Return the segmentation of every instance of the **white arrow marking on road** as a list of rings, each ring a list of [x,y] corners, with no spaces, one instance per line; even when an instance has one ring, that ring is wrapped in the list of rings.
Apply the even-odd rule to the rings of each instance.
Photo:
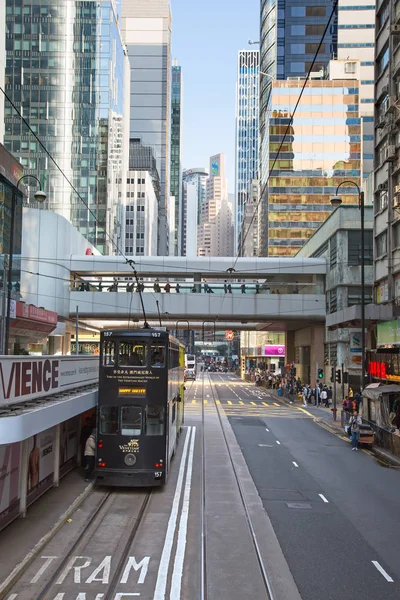
[[[300,466],[294,461],[292,461],[294,466],[298,468]]]
[[[329,503],[329,502],[323,494],[319,494],[319,495],[323,501],[325,503]]]
[[[384,576],[387,581],[393,583],[394,581],[383,568],[377,561],[371,561],[379,572]]]

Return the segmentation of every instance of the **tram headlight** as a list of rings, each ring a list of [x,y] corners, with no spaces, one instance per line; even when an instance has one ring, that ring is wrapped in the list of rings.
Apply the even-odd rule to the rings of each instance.
[[[134,454],[130,453],[125,455],[124,461],[127,466],[133,466],[136,462],[136,457]]]

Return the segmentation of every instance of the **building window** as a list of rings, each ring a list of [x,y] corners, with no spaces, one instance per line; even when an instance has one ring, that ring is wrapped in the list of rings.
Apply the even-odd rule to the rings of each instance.
[[[378,258],[385,255],[387,252],[387,231],[384,231],[384,232],[377,236],[375,240],[376,248],[376,257]]]
[[[330,269],[334,268],[337,264],[337,237],[335,234],[330,240]]]
[[[355,305],[361,305],[362,299],[362,289],[360,285],[356,287],[348,287],[348,307]],[[369,285],[365,287],[364,302],[365,305],[372,303],[372,289]]]
[[[329,313],[331,314],[337,311],[337,290],[335,289],[336,290],[331,290],[329,294],[330,301],[329,306]]]
[[[385,69],[389,62],[389,47],[387,47],[380,56],[377,60],[377,76],[381,75]]]
[[[375,194],[375,214],[385,209],[388,205],[388,191],[386,190],[381,190]]]
[[[361,231],[348,231],[348,266],[359,266],[361,263]],[[373,264],[373,231],[364,231],[364,264],[369,266]]]
[[[344,67],[345,73],[349,74],[353,74],[356,73],[356,67],[357,63],[353,62],[346,62]]]
[[[306,16],[309,17],[325,17],[326,15],[326,7],[324,6],[307,6],[306,9]]]
[[[394,232],[394,237],[393,235],[394,241],[394,247],[399,248],[400,246],[400,222],[398,222],[394,227],[393,234]]]

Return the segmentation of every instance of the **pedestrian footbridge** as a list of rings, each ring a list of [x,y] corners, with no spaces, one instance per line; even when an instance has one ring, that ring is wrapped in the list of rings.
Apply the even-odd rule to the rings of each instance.
[[[93,319],[143,321],[141,299],[138,290],[138,281],[141,290],[145,312],[148,320],[157,320],[160,314],[163,320],[172,322],[182,319],[199,322],[210,321],[239,322],[243,323],[266,322],[266,326],[282,330],[296,328],[299,322],[325,320],[325,287],[326,261],[321,259],[228,258],[142,257],[129,264],[121,257],[87,256],[72,256],[69,265],[71,275],[70,314],[75,315],[77,309],[80,318]]]

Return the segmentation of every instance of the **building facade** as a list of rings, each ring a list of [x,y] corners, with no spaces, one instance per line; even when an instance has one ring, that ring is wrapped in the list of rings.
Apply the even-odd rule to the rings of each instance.
[[[197,241],[198,229],[200,224],[201,208],[206,199],[206,184],[209,173],[203,168],[194,168],[183,171],[182,182],[182,202],[181,223],[182,255],[192,257],[197,256]]]
[[[10,105],[5,101],[5,146],[21,162],[26,172],[37,176],[43,183],[48,198],[47,207],[68,219],[92,243],[103,253],[114,253],[122,235],[119,226],[124,218],[121,200],[124,195],[126,165],[124,148],[123,109],[125,52],[120,33],[115,1],[108,0],[81,2],[28,0],[22,4],[16,0],[6,0],[6,92],[27,120],[61,170],[50,159]],[[72,189],[71,182],[80,196]]]
[[[171,158],[170,181],[170,194],[174,199],[174,221],[173,226],[174,238],[169,240],[170,248],[170,254],[178,256],[182,255],[182,243],[180,221],[180,216],[182,213],[182,128],[183,121],[182,110],[182,100],[183,88],[181,68],[174,59],[172,69],[171,111]]]
[[[241,244],[241,255],[243,256],[250,257],[259,256],[259,250],[260,228],[262,224],[259,218],[259,183],[256,179],[251,182],[248,201],[247,201],[245,206],[243,220],[243,236]]]
[[[200,220],[197,239],[197,252],[198,256],[233,256],[233,221],[232,208],[228,201],[227,182],[225,174],[225,154],[219,154],[210,157],[210,175],[207,180],[206,189],[206,200],[202,203],[200,213]]]
[[[169,0],[155,0],[151,3],[146,0],[122,0],[122,36],[127,48],[130,65],[130,139],[137,139],[144,145],[152,148],[156,159],[160,182],[160,221],[158,254],[167,256],[169,247],[168,232],[168,202],[170,194],[169,174],[170,162],[171,60],[171,17]]]
[[[236,103],[236,137],[235,160],[235,200],[234,204],[235,226],[235,242],[234,246],[239,255],[243,255],[243,231],[243,224],[246,207],[250,200],[253,180],[257,178],[258,166],[258,122],[259,110],[258,106],[259,94],[259,51],[250,50],[240,50],[238,56]]]
[[[304,81],[274,81],[272,87],[268,142],[269,169],[271,174],[268,184],[268,256],[290,256],[296,253],[306,241],[325,220],[332,210],[330,200],[340,183],[349,179],[361,185],[361,123],[359,111],[358,81],[354,80],[312,80],[308,82],[292,121],[291,116]],[[350,186],[342,189],[344,203],[357,203],[357,191],[355,187]],[[278,155],[282,140],[289,125],[289,130]],[[260,254],[265,255],[265,248],[260,248]]]
[[[158,247],[160,184],[156,162],[151,148],[144,146],[138,142],[131,141],[129,153],[129,168],[127,179],[125,226],[125,253],[130,256],[156,256]]]
[[[305,77],[310,68],[333,7],[333,0],[308,0],[300,2],[299,0],[261,0],[260,7],[260,72],[267,74],[260,76],[259,124],[260,138],[259,176],[260,182],[260,217],[265,223],[268,219],[268,192],[267,188],[269,172],[268,141],[270,96],[272,88],[271,84],[274,79],[283,80],[290,78]],[[321,72],[327,65],[330,59],[337,55],[337,15],[334,14],[314,66],[314,72]],[[266,255],[268,244],[268,230],[264,227],[259,249]]]
[[[342,205],[333,211],[321,226],[299,251],[296,256],[303,258],[325,257],[329,265],[325,282],[327,314],[325,331],[324,358],[318,361],[318,368],[324,368],[324,381],[329,381],[332,368],[342,370],[349,374],[349,383],[354,390],[360,389],[361,367],[361,324],[359,314],[361,303],[361,257],[360,253],[361,239],[360,207],[353,205]],[[373,274],[373,206],[365,206],[364,258],[365,272],[365,305],[372,304]],[[316,373],[316,365],[310,365],[307,361],[312,353],[302,341],[307,337],[304,332],[294,332],[296,364],[300,373],[306,373],[310,368],[312,373]]]

